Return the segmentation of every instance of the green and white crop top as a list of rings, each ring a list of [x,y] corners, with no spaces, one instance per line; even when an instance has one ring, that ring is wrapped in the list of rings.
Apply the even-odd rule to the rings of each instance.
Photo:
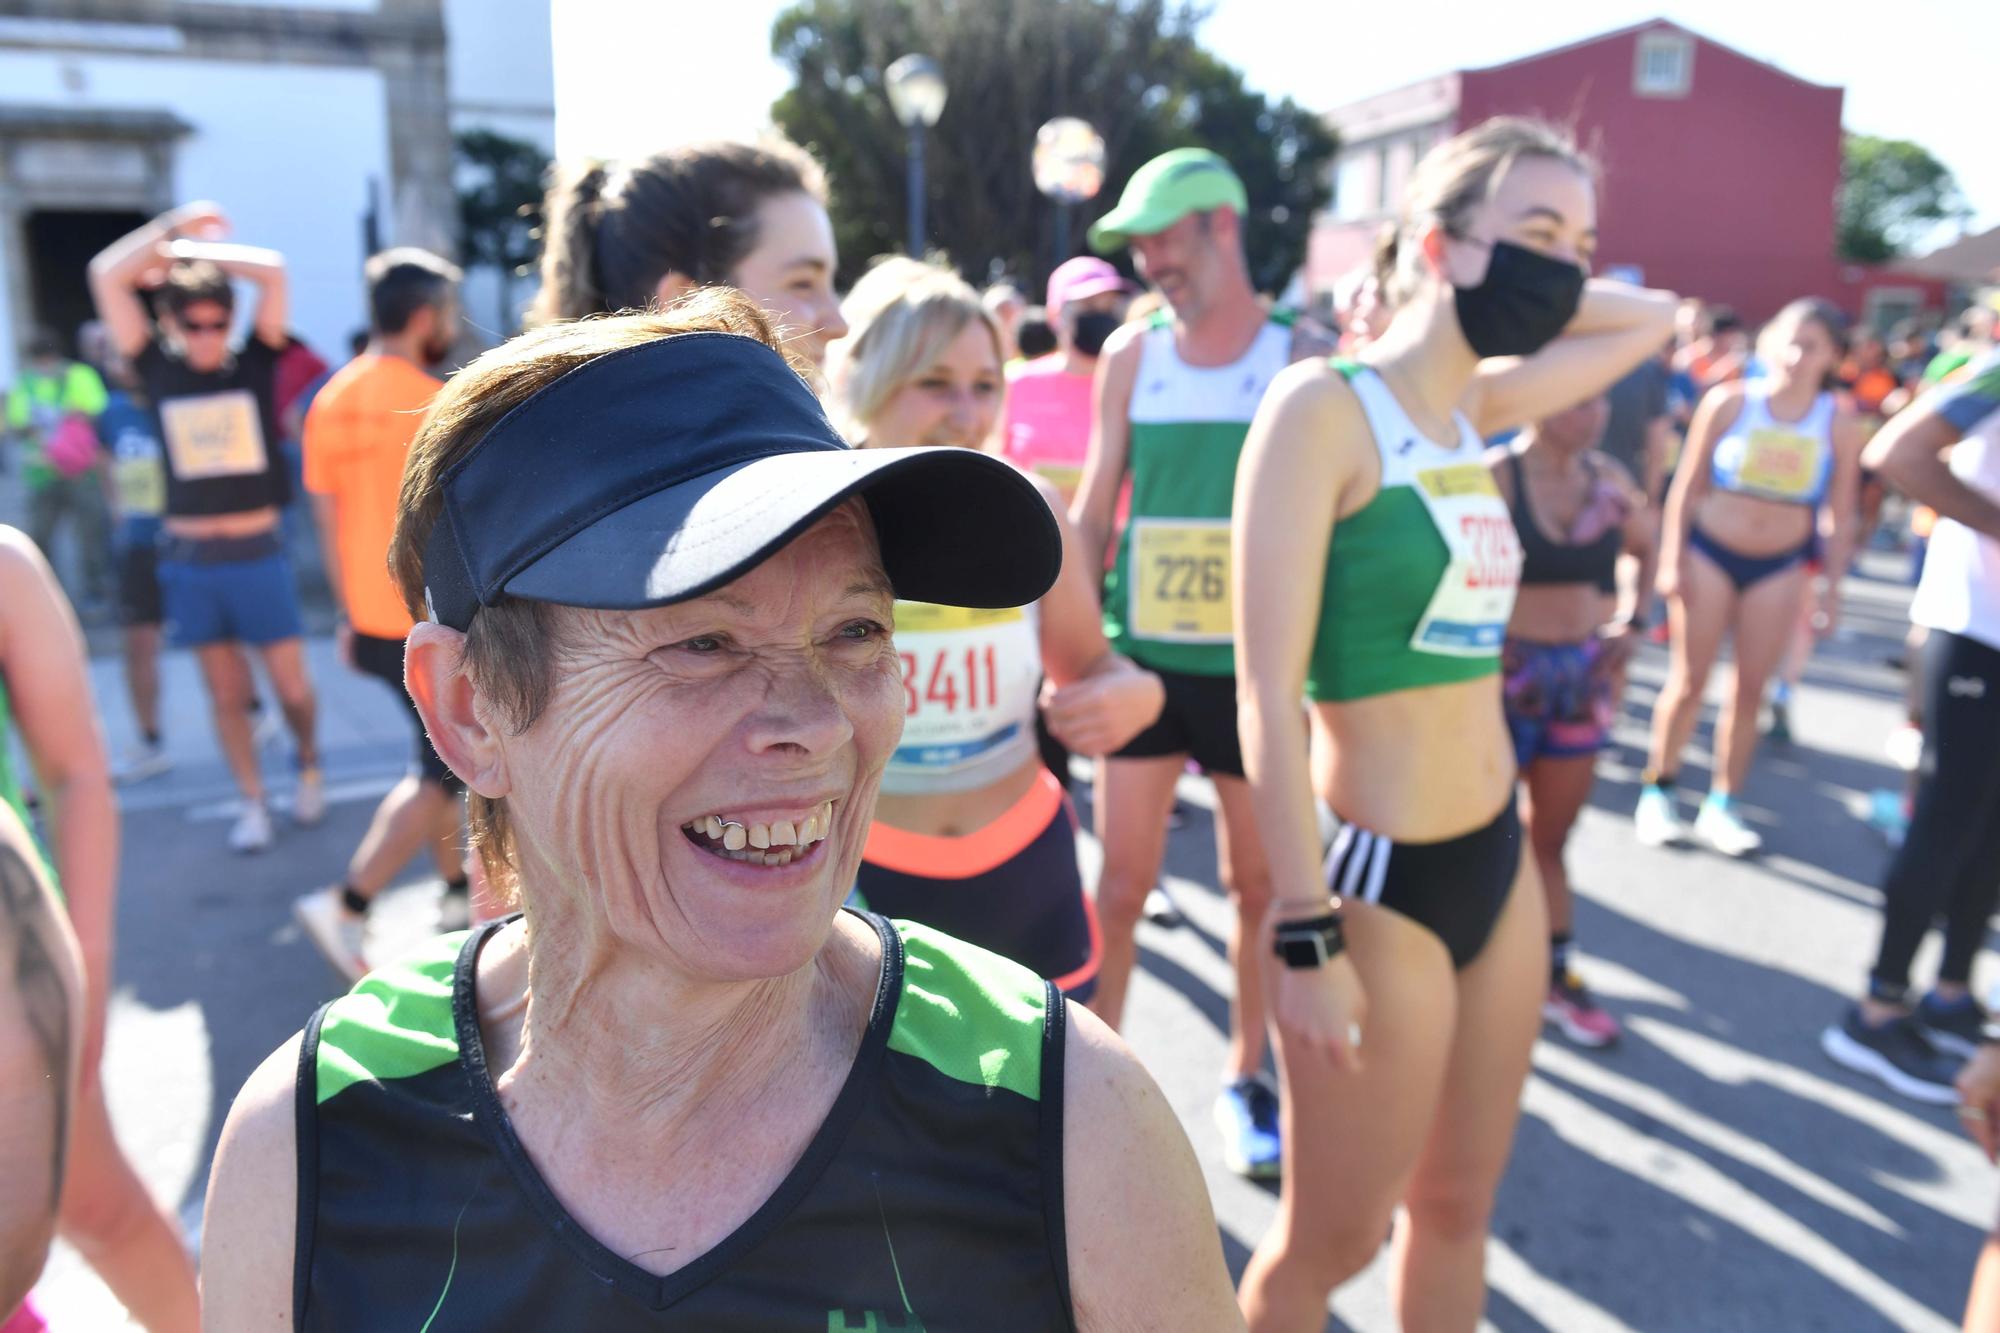
[[[1360,511],[1337,522],[1328,546],[1320,616],[1306,680],[1306,695],[1315,701],[1336,702],[1484,677],[1499,671],[1499,655],[1521,575],[1522,550],[1506,504],[1482,459],[1483,442],[1464,416],[1455,416],[1459,438],[1451,448],[1423,436],[1375,370],[1357,363],[1335,359],[1333,363],[1360,401],[1381,461],[1381,489]]]

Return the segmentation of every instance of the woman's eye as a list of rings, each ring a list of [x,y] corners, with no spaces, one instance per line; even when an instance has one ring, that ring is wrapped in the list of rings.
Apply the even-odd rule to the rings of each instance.
[[[841,638],[855,642],[866,642],[883,636],[888,632],[883,625],[873,621],[863,620],[848,623],[839,631]]]
[[[698,636],[674,645],[680,649],[700,655],[712,654],[720,651],[723,646],[722,640],[716,636]]]

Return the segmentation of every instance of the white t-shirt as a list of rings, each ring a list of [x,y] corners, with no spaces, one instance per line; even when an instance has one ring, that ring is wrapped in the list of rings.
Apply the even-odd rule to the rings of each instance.
[[[1971,638],[2000,650],[2000,542],[1954,520],[1940,517],[1931,536],[1920,584],[1910,609],[1914,623]],[[1973,490],[2000,504],[2000,349],[1973,362],[1962,376],[1934,390],[1936,411],[1961,432],[1961,440],[1950,450],[1949,465],[1952,473]]]

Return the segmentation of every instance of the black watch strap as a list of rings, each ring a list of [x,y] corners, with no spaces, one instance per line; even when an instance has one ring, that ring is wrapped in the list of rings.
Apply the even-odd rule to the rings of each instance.
[[[1344,950],[1345,943],[1340,914],[1329,912],[1312,918],[1282,922],[1274,930],[1273,953],[1287,967],[1298,969],[1320,968]]]

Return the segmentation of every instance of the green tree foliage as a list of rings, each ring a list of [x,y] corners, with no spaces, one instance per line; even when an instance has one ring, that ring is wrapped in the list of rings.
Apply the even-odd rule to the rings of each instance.
[[[776,125],[826,165],[833,190],[832,215],[847,280],[873,256],[904,248],[906,133],[895,121],[884,90],[883,70],[902,53],[921,52],[937,62],[951,91],[941,121],[926,137],[928,240],[976,279],[997,267],[1040,285],[1054,252],[1054,207],[1036,190],[1029,167],[1036,129],[1054,115],[1080,115],[1102,134],[1107,144],[1106,185],[1097,199],[1076,208],[1071,242],[1080,248],[1087,224],[1109,208],[1134,168],[1166,148],[1201,144],[1224,154],[1245,180],[1251,206],[1246,239],[1253,279],[1266,291],[1281,288],[1302,260],[1313,217],[1328,199],[1328,167],[1337,144],[1329,128],[1289,99],[1275,103],[1245,87],[1240,73],[1199,48],[1194,35],[1205,11],[1181,0],[798,0],[773,23],[773,52],[794,74],[794,86],[772,106]]]
[[[1883,262],[1901,256],[1939,224],[1966,218],[1971,213],[1950,170],[1915,142],[1848,133],[1843,140],[1843,180],[1838,198],[1837,247],[1840,258],[1862,263]]]
[[[535,144],[484,129],[459,132],[454,141],[462,254],[467,265],[491,266],[500,273],[500,307],[512,317],[515,306],[511,296],[514,279],[528,275],[539,258],[543,182],[550,163],[547,154]]]

